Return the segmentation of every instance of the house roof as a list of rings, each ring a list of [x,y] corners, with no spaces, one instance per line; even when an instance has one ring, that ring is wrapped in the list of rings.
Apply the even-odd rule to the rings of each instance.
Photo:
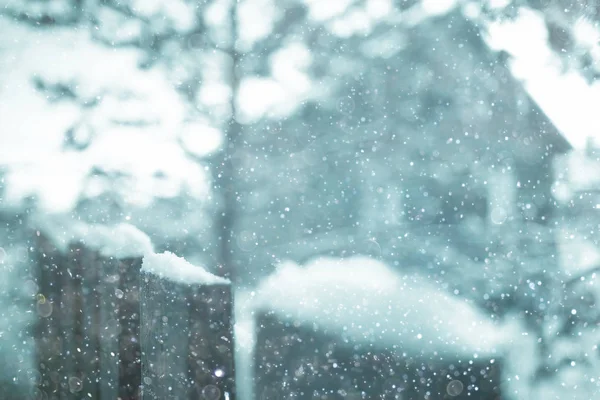
[[[398,95],[400,106],[411,106],[405,99],[413,96],[420,107],[423,135],[414,139],[422,141],[428,138],[431,145],[441,151],[440,143],[461,141],[468,150],[480,153],[478,157],[494,161],[498,153],[510,154],[518,163],[538,164],[555,154],[567,152],[572,147],[513,75],[508,67],[506,53],[494,51],[487,46],[476,23],[467,18],[456,8],[449,13],[426,20],[405,31],[407,45],[392,61],[397,67],[397,75],[404,78],[393,82]]]

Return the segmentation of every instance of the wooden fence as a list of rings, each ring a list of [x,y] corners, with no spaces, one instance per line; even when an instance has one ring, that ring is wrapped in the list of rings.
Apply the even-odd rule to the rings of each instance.
[[[142,257],[119,259],[105,256],[80,244],[71,244],[66,252],[60,251],[42,235],[38,239],[37,256],[39,293],[34,301],[39,319],[35,330],[38,364],[41,376],[36,392],[43,399],[100,399],[104,400],[157,399],[234,399],[233,333],[231,307],[231,292],[229,284],[204,286],[175,283],[141,271]]]
[[[142,256],[119,259],[106,256],[79,243],[71,244],[66,251],[60,251],[42,235],[38,237],[37,256],[39,294],[34,301],[38,316],[35,335],[40,376],[34,398],[45,399],[159,400],[177,399],[232,400],[236,398],[234,374],[232,295],[230,285],[197,285],[173,282],[142,270]],[[341,340],[315,325],[300,324],[280,319],[273,313],[263,312],[256,316],[256,337],[253,364],[253,388],[255,400],[312,399],[327,400],[390,399],[500,399],[500,360],[445,360],[409,357],[393,349],[378,349]]]

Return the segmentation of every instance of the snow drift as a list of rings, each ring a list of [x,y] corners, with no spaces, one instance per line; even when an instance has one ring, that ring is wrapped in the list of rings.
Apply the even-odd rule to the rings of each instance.
[[[280,317],[302,323],[307,322],[314,323],[332,333],[338,333],[352,341],[397,348],[416,355],[431,354],[443,354],[456,356],[495,355],[500,345],[506,341],[506,332],[499,328],[498,324],[480,312],[466,300],[448,294],[440,287],[417,276],[400,276],[384,264],[366,257],[355,257],[348,259],[319,258],[303,267],[290,262],[283,263],[275,273],[261,284],[253,301],[257,310],[272,312]]]
[[[193,265],[183,258],[177,256],[170,252],[166,251],[161,254],[148,253],[144,256],[141,273],[149,273],[176,283],[205,285],[226,284],[230,284],[229,280],[215,275],[209,272],[202,267]]]

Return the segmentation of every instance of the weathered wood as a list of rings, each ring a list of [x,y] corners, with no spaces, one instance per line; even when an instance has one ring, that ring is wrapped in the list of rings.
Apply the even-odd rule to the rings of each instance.
[[[121,399],[133,400],[140,398],[141,376],[140,320],[140,270],[142,262],[142,258],[131,258],[118,261],[119,289],[116,293],[118,300],[118,320],[119,327],[118,344],[119,388],[118,392]]]
[[[143,389],[142,393],[144,399],[173,399],[184,398],[189,389],[186,374],[186,367],[189,330],[186,323],[188,316],[188,312],[186,304],[186,288],[181,285],[165,280],[151,274],[142,274],[140,306],[141,306],[141,338]]]
[[[317,326],[307,326],[280,320],[273,315],[263,314],[258,317],[255,365],[255,392],[257,398],[266,400],[277,399],[318,399],[323,400],[340,399],[416,399],[464,399],[481,398],[479,394],[485,394],[485,399],[500,399],[500,363],[487,359],[459,360],[443,359],[435,356],[416,358],[403,354],[402,349],[383,349],[368,345],[348,342],[328,334]]]
[[[199,398],[214,399],[235,399],[235,385],[232,293],[230,285],[214,285],[208,286],[191,288],[189,296],[190,314],[190,346],[188,354],[188,362],[189,374],[193,388],[190,400]]]
[[[67,252],[64,264],[60,265],[61,305],[60,321],[63,344],[63,370],[61,386],[65,388],[62,398],[69,399],[83,395],[85,375],[87,371],[85,358],[86,354],[85,339],[87,333],[85,329],[85,316],[83,311],[86,294],[83,285],[83,276],[86,260],[81,260],[83,254],[80,246],[72,245]]]
[[[41,375],[39,387],[40,393],[51,399],[58,399],[65,396],[66,387],[61,385],[63,381],[63,347],[64,343],[61,326],[61,295],[62,267],[65,263],[65,258],[44,236],[38,236],[36,242],[38,271],[37,276],[37,283],[39,292],[35,299],[35,308],[38,318],[34,335],[36,342],[37,364]]]
[[[122,399],[138,399],[141,380],[141,373],[139,339],[139,272],[142,258],[120,260],[104,256],[96,250],[86,248],[82,243],[73,243],[64,255],[42,236],[38,241],[38,279],[39,293],[36,299],[36,307],[39,317],[35,334],[38,363],[41,377],[38,390],[53,399],[94,398],[105,400]]]
[[[51,399],[91,398],[132,400],[141,398],[143,382],[143,398],[160,399],[234,399],[233,332],[231,290],[228,284],[206,286],[177,283],[140,272],[143,258],[116,259],[105,255],[100,251],[86,247],[84,243],[72,243],[66,251],[61,252],[42,236],[39,247],[39,278],[40,294],[35,298],[40,319],[36,335],[41,381],[39,389]],[[144,364],[142,376],[142,343],[144,354]]]
[[[81,276],[81,287],[79,293],[80,315],[79,322],[81,329],[78,329],[75,352],[78,356],[77,371],[78,373],[69,378],[70,392],[79,393],[90,398],[98,398],[99,394],[98,384],[100,371],[99,346],[99,331],[100,327],[99,314],[99,302],[98,293],[100,289],[99,277],[102,260],[97,253],[89,250],[82,246],[71,246],[71,253],[74,258],[74,264]]]
[[[196,399],[201,398],[211,400],[235,398],[234,381],[232,307],[230,286],[224,285],[198,286],[172,282],[149,273],[142,273],[141,278],[141,339],[142,350],[143,400],[172,399]]]
[[[100,359],[99,366],[99,400],[109,400],[118,398],[119,384],[119,332],[120,328],[119,319],[119,313],[120,309],[118,300],[123,297],[123,293],[119,288],[118,260],[110,258],[102,262],[100,274],[100,285],[98,289],[99,311],[99,355]]]

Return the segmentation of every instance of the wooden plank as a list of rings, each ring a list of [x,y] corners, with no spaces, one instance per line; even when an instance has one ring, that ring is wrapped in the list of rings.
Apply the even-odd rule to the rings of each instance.
[[[55,399],[98,398],[103,400],[126,399],[138,399],[141,376],[139,337],[139,273],[141,258],[118,260],[102,256],[98,251],[89,249],[81,244],[72,244],[64,255],[42,236],[39,240],[36,284],[40,287],[35,306],[39,317],[35,333],[38,363],[41,378],[38,387],[40,395]]]
[[[61,385],[65,390],[61,393],[60,399],[69,399],[69,393],[76,393],[81,390],[80,377],[76,366],[78,357],[77,348],[81,346],[81,333],[75,331],[80,329],[80,321],[77,320],[81,315],[81,295],[79,262],[77,249],[71,248],[65,257],[65,261],[59,266],[60,301],[60,307],[58,315],[62,342],[62,361],[61,369],[62,371],[60,379]]]
[[[69,376],[69,385],[70,391],[84,397],[93,398],[98,398],[99,346],[99,300],[98,296],[99,278],[99,269],[101,262],[97,253],[82,246],[72,246],[72,252],[75,257],[75,266],[80,274],[79,301],[80,308],[75,351],[77,355],[77,375]]]
[[[141,329],[143,396],[144,400],[173,399],[206,399],[210,400],[235,399],[233,349],[233,334],[231,293],[229,285],[191,285],[173,282],[149,273],[141,273]]]
[[[188,372],[193,389],[190,395],[189,400],[200,398],[213,399],[235,399],[234,341],[233,330],[233,310],[231,285],[212,285],[191,288],[188,301],[190,308],[190,346],[188,354]]]
[[[123,298],[123,293],[119,287],[119,261],[112,258],[107,259],[103,259],[101,263],[100,276],[98,291],[99,309],[99,355],[100,359],[99,366],[99,400],[113,400],[119,398],[119,333],[120,329],[119,316],[119,299]]]
[[[187,325],[188,313],[186,302],[186,292],[190,289],[186,286],[169,281],[152,274],[142,273],[141,278],[140,306],[141,314],[141,341],[142,359],[143,399],[173,399],[186,398],[189,390],[189,384],[187,378],[187,356],[189,329]]]
[[[119,381],[118,392],[121,399],[134,400],[140,398],[141,376],[140,320],[140,270],[142,262],[141,257],[121,260],[118,263],[119,283],[118,302],[118,313],[119,333],[118,337],[119,347],[118,355],[119,369]]]
[[[61,267],[65,262],[64,258],[48,239],[41,235],[36,238],[36,262],[38,270],[36,276],[39,292],[35,299],[35,308],[38,318],[34,333],[36,345],[37,363],[40,373],[39,393],[50,398],[59,398],[66,388],[61,386],[63,345],[60,321],[61,314],[60,310],[61,294]]]

